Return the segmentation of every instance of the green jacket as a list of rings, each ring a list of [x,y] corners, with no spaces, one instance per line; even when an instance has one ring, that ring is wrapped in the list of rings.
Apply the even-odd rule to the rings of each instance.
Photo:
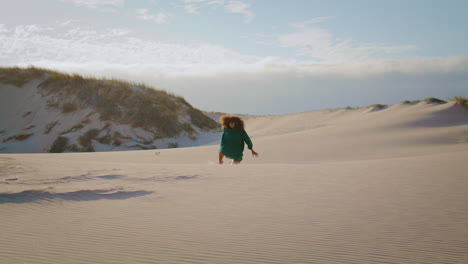
[[[224,154],[228,158],[236,160],[242,160],[244,148],[244,142],[248,145],[248,149],[252,150],[253,146],[252,142],[245,130],[236,130],[229,128],[225,128],[222,136],[221,141],[219,152]]]

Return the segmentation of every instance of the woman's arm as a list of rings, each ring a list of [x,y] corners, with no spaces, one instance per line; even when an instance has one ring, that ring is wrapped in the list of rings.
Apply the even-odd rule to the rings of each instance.
[[[245,130],[243,132],[243,139],[246,144],[247,144],[248,148],[248,149],[252,150],[253,148],[253,144],[250,138]]]
[[[253,149],[253,144],[251,140],[246,131],[244,131],[244,140],[246,143],[248,147],[251,151],[252,152],[252,156],[257,157],[260,155],[255,151]]]

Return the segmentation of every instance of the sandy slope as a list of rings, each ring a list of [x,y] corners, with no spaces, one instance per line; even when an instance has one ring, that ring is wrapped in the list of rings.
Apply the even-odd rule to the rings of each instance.
[[[76,145],[75,149],[83,148],[80,138],[90,131],[95,130],[99,131],[89,143],[95,151],[118,151],[160,148],[166,148],[176,145],[181,147],[205,145],[213,142],[220,136],[220,132],[214,130],[210,132],[205,131],[196,126],[188,115],[183,109],[187,110],[187,106],[181,106],[178,115],[178,120],[190,125],[194,130],[193,134],[182,133],[178,136],[154,139],[157,134],[141,127],[134,127],[129,123],[122,123],[114,121],[101,121],[101,115],[94,108],[86,104],[71,112],[63,113],[60,105],[66,102],[59,94],[47,94],[38,87],[43,79],[34,79],[22,87],[18,87],[11,85],[0,84],[2,95],[0,99],[0,153],[48,153],[59,136],[68,139],[68,146]],[[19,135],[28,136],[22,140],[16,140],[12,138]],[[70,96],[67,100],[72,102],[74,97]],[[78,152],[78,150],[66,150],[66,152]],[[98,140],[103,138],[107,140]]]
[[[216,165],[216,145],[179,149],[77,154],[0,154],[0,263],[466,263],[468,259],[468,208],[468,179],[465,174],[468,169],[468,110],[452,103],[441,105],[421,103],[416,105],[396,105],[382,111],[356,110],[327,110],[281,116],[250,117],[247,121],[247,128],[261,157],[255,160],[245,152],[245,160],[241,166]]]

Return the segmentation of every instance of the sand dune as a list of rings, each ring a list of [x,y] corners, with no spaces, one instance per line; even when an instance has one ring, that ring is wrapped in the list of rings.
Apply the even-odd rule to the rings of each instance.
[[[326,110],[280,116],[248,117],[245,123],[260,157],[255,159],[246,152],[243,164],[234,166],[216,164],[217,145],[176,149],[96,153],[42,154],[0,154],[0,263],[468,263],[468,208],[468,177],[468,110],[453,103],[438,105],[420,103],[413,105],[395,105],[377,112],[367,108]]]

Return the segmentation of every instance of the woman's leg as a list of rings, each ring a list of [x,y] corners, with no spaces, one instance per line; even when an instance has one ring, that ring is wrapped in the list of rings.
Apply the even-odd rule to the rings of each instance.
[[[223,153],[219,153],[219,164],[223,164],[224,153],[223,155]]]
[[[240,164],[242,160],[235,160],[234,159],[233,164]]]

